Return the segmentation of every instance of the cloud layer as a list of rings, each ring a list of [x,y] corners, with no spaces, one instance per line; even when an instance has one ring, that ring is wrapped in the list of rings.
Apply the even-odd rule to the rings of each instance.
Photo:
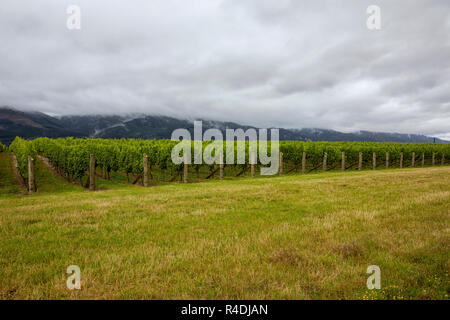
[[[368,30],[366,8],[375,2],[362,0],[339,1],[325,0],[310,1],[290,0],[197,0],[192,2],[168,0],[136,0],[129,2],[114,0],[43,0],[39,1],[1,0],[0,7],[0,104],[27,110],[36,110],[52,114],[154,113],[187,118],[203,118],[234,121],[258,126],[319,127],[345,131],[362,130],[419,133],[450,138],[450,2],[446,0],[432,0],[375,1],[381,9],[382,25],[379,31]],[[81,30],[66,29],[66,9],[71,3],[81,7]]]

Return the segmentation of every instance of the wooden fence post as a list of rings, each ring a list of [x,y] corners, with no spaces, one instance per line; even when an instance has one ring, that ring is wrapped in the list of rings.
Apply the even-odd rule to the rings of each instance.
[[[251,153],[251,177],[253,178],[255,175],[255,164],[256,160],[255,157],[255,153],[253,150]]]
[[[280,176],[283,175],[283,154],[281,151],[279,154],[279,174]]]
[[[425,154],[426,153],[422,152],[422,157],[421,166],[424,167],[425,163]]]
[[[219,171],[219,180],[223,180],[224,176],[224,163],[223,154],[222,152],[220,156]]]
[[[445,163],[445,155],[446,154],[442,153],[441,165],[444,165]]]
[[[411,166],[414,167],[415,165],[415,152],[412,152],[412,162]]]
[[[345,171],[345,163],[346,161],[345,156],[345,152],[342,152],[341,155],[341,170],[344,171]]]
[[[432,155],[432,166],[436,165],[435,164],[435,152],[433,152]]]
[[[399,164],[400,168],[403,168],[403,152],[401,152],[400,155],[400,166]]]
[[[326,171],[327,171],[327,152],[325,152],[323,158],[323,169],[321,170]]]
[[[186,183],[188,182],[188,163],[189,161],[188,156],[185,152],[183,156],[184,158],[184,167],[183,178],[183,182]]]
[[[89,190],[91,191],[95,191],[95,158],[94,154],[90,154],[90,160],[89,179]]]
[[[362,152],[359,152],[359,159],[358,166],[358,170],[362,170],[362,166],[363,154]]]
[[[373,152],[372,163],[372,169],[375,170],[376,168],[376,154],[377,153]]]
[[[35,161],[33,157],[29,155],[28,158],[28,189],[29,193],[33,193],[36,192],[35,180],[34,161]]]
[[[145,154],[143,156],[143,181],[144,187],[148,187],[149,178],[148,173],[148,156],[149,155]]]
[[[306,170],[306,152],[303,152],[302,155],[302,174],[305,174]]]
[[[388,152],[386,152],[386,169],[388,169],[390,164],[389,163],[390,153]]]

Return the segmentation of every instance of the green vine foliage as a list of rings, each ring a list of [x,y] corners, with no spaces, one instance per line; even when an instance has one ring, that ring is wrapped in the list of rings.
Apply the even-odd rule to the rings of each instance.
[[[37,153],[33,141],[25,140],[21,138],[17,137],[15,139],[9,147],[9,149],[13,152],[17,159],[19,172],[24,178],[28,178],[28,156],[32,156],[34,159],[37,155]]]
[[[108,172],[119,171],[124,173],[141,174],[143,170],[143,154],[147,154],[149,166],[157,166],[161,169],[176,173],[182,170],[183,164],[174,164],[171,159],[172,148],[179,143],[178,141],[164,140],[116,139],[86,139],[64,138],[55,139],[41,138],[29,141],[17,137],[9,148],[17,157],[21,174],[26,177],[27,159],[28,155],[36,156],[37,153],[49,158],[53,165],[66,173],[70,178],[79,179],[85,175],[89,167],[89,154],[95,155],[96,165],[103,168]],[[378,161],[385,161],[387,151],[392,162],[398,160],[402,152],[405,159],[411,159],[414,151],[418,160],[424,152],[426,159],[431,159],[434,152],[437,164],[443,153],[446,159],[450,159],[450,144],[416,143],[385,143],[363,142],[314,142],[292,141],[280,141],[279,145],[284,161],[297,165],[301,164],[303,152],[306,152],[306,159],[310,165],[317,166],[322,163],[324,154],[326,151],[329,164],[337,163],[342,157],[342,152],[345,152],[346,162],[350,164],[358,161],[359,153],[363,152],[363,160],[368,162],[372,160],[372,154],[375,153]],[[250,143],[245,140],[244,145],[246,157],[244,164],[225,164],[238,169],[244,169],[249,166],[250,159],[249,155]],[[234,159],[237,159],[237,145],[242,142],[234,141]],[[212,142],[207,141],[201,143],[202,151]],[[268,154],[272,153],[270,140],[267,145]],[[226,158],[226,142],[223,147],[224,162]],[[194,159],[194,152],[191,152],[191,164]]]

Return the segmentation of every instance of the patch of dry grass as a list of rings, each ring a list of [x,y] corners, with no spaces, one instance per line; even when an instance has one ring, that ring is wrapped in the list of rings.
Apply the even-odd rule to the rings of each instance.
[[[378,298],[447,299],[449,290],[449,255],[450,167],[437,168],[372,171],[347,173],[327,173],[255,179],[170,185],[149,188],[121,185],[115,189],[91,193],[81,190],[31,195],[13,195],[0,197],[0,227],[0,297],[4,299],[34,298],[41,299],[110,299],[114,298],[183,299],[355,299]],[[383,291],[376,294],[366,291],[366,267],[374,264],[380,266]],[[66,287],[66,267],[72,264],[80,265],[82,275],[82,291],[69,291]]]

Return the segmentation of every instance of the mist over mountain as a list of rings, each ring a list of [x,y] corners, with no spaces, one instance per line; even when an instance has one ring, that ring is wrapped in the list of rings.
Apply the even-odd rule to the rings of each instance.
[[[127,116],[117,115],[94,115],[53,117],[39,112],[26,112],[6,107],[0,109],[0,141],[8,145],[18,136],[29,139],[40,137],[46,137],[55,138],[59,137],[98,138],[130,138],[153,139],[170,139],[173,131],[179,128],[185,128],[193,132],[193,121],[189,120],[157,115],[136,114]],[[343,141],[393,142],[423,143],[427,142],[448,143],[449,141],[417,134],[408,134],[362,131],[350,133],[345,133],[327,129],[308,128],[300,129],[290,129],[280,128],[280,140]],[[242,129],[257,128],[230,122],[203,120],[203,130],[213,128],[220,129],[224,134],[226,129]]]

